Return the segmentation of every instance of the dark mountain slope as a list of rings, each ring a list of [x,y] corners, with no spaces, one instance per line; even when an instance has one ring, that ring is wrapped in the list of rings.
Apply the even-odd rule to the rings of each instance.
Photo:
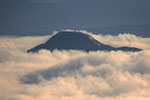
[[[27,52],[36,52],[41,49],[46,49],[52,51],[55,49],[62,50],[75,50],[92,51],[102,50],[109,51],[113,50],[117,51],[115,50],[131,51],[138,51],[142,50],[137,48],[131,47],[122,47],[116,48],[102,43],[98,41],[91,36],[90,35],[79,32],[75,32],[61,31],[63,32],[58,32],[57,34],[53,36],[47,41],[43,44],[41,44],[35,47],[28,50]]]

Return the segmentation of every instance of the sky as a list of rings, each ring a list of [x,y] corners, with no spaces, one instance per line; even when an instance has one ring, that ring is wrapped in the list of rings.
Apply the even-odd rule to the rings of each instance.
[[[148,0],[0,0],[0,34],[24,34],[31,33],[35,34],[41,32],[42,33],[55,30],[56,29],[71,29],[90,28],[109,27],[127,25],[125,26],[132,25],[149,25],[150,23],[150,1]]]
[[[112,51],[108,52],[104,51],[86,52],[78,50],[56,50],[52,52],[45,50],[41,50],[36,53],[27,53],[26,50],[35,46],[36,45],[46,41],[51,37],[51,35],[43,36],[35,36],[15,37],[1,36],[0,39],[0,100],[63,100],[150,100],[150,61],[149,63],[150,56],[150,38],[139,37],[133,34],[121,34],[116,36],[110,35],[100,35],[93,34],[85,31],[81,31],[91,35],[98,40],[102,42],[116,47],[125,46],[134,46],[138,48],[142,48],[144,50],[139,52],[134,52]]]

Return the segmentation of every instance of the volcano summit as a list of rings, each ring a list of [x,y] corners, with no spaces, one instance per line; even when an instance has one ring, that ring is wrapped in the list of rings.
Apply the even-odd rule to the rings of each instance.
[[[80,32],[73,31],[69,32],[71,31],[63,31],[59,32],[53,36],[48,40],[44,43],[32,48],[27,51],[28,52],[37,52],[42,49],[46,49],[52,51],[56,49],[61,50],[79,50],[88,51],[86,52],[91,51],[95,51],[100,50],[109,51],[113,50],[115,51],[119,50],[126,51],[139,51],[143,50],[138,48],[132,47],[122,47],[116,48],[109,45],[104,44],[100,42],[95,39],[90,35]]]

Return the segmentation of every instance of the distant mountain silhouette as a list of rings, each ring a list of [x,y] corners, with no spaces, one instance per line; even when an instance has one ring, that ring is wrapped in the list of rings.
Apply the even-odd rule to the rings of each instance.
[[[102,34],[107,35],[105,34],[117,35],[121,33],[130,33],[134,34],[138,36],[146,37],[150,37],[150,33],[149,35],[150,31],[150,24],[146,24],[148,25],[128,25],[124,26],[126,25],[120,26],[114,26],[110,27],[98,28],[82,28],[85,29],[90,32],[92,32],[96,34],[98,33],[99,35],[99,33]]]
[[[150,37],[150,24],[145,24],[147,25],[128,25],[124,26],[126,25],[120,26],[104,27],[97,27],[89,28],[91,27],[77,28],[69,27],[59,28],[47,29],[38,31],[30,32],[8,32],[10,33],[4,32],[0,32],[0,36],[10,35],[21,36],[35,36],[39,35],[39,36],[43,35],[47,35],[52,33],[55,30],[59,31],[60,30],[70,29],[75,30],[86,30],[95,34],[101,34],[108,35],[106,34],[113,35],[117,35],[121,33],[131,33],[136,35],[137,36],[146,37]]]
[[[127,51],[141,51],[141,49],[133,47],[122,47],[116,48],[102,43],[98,41],[91,36],[87,34],[80,32],[70,31],[72,32],[66,31],[62,31],[60,32],[59,32],[55,35],[50,38],[49,40],[44,43],[37,46],[28,50],[27,52],[36,52],[42,49],[46,49],[52,51],[56,49],[61,50],[79,50],[88,51],[86,52],[91,51],[95,51],[100,50],[109,51],[114,50],[114,51],[118,50]]]

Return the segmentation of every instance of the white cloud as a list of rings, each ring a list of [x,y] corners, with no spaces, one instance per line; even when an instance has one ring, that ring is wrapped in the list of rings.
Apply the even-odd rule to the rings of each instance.
[[[51,36],[26,37],[0,37],[0,93],[0,99],[5,100],[61,100],[117,100],[150,100],[150,61],[149,63],[150,55],[150,48],[148,47],[150,44],[150,38],[144,38],[129,34],[124,34],[116,36],[107,35],[107,36],[93,34],[93,36],[106,43],[118,46],[126,45],[131,46],[134,44],[135,47],[140,47],[145,50],[138,52],[128,52],[116,51],[106,52],[100,51],[85,53],[87,52],[73,50],[67,51],[66,50],[60,51],[56,50],[52,52],[46,50],[42,50],[37,53],[26,53],[27,49],[47,40]],[[26,75],[32,74],[31,73],[41,80],[38,84],[29,84],[21,83],[20,80]],[[55,72],[55,75],[49,72]],[[45,76],[53,76],[49,78]],[[30,79],[33,77],[27,77]]]
[[[95,38],[103,43],[109,44],[116,47],[124,46],[128,46],[135,47],[143,49],[150,49],[150,44],[149,46],[150,42],[150,38],[144,38],[135,36],[134,34],[124,33],[125,34],[120,34],[116,36],[108,35],[105,36],[101,35],[97,36],[99,35],[93,35]]]

